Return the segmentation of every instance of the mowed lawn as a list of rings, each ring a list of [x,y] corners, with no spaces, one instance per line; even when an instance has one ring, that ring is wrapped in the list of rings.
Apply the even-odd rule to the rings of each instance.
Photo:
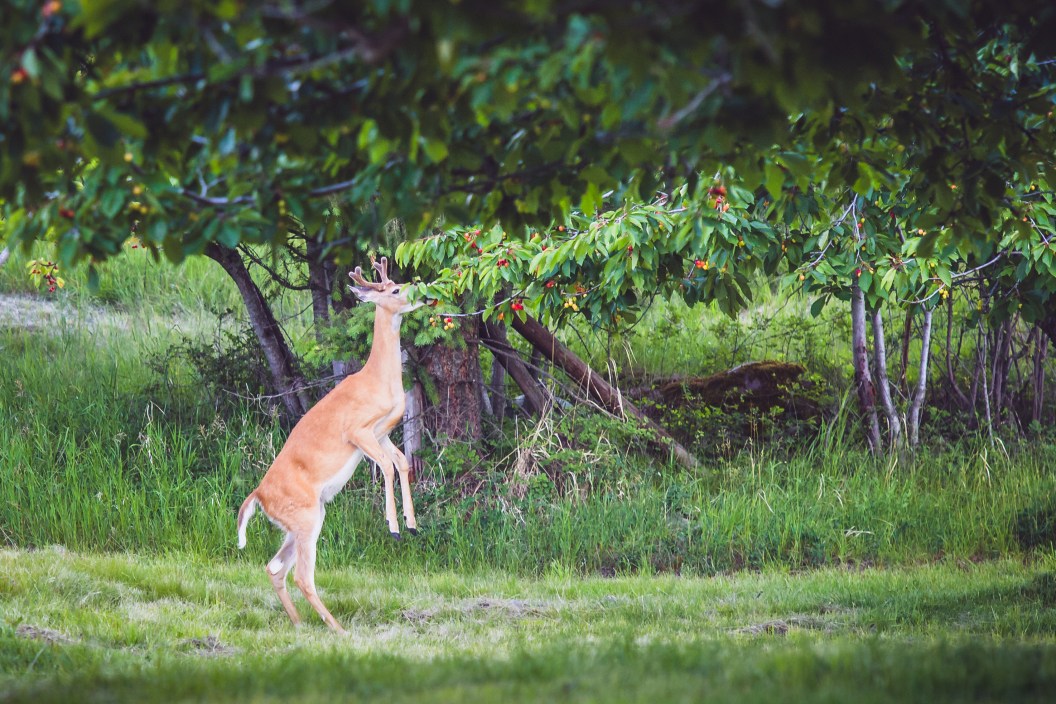
[[[1026,559],[976,563],[952,560],[897,568],[830,568],[798,573],[772,571],[689,578],[672,576],[584,577],[556,570],[537,578],[477,573],[415,573],[320,566],[317,579],[324,600],[350,633],[345,637],[330,633],[295,592],[305,626],[291,627],[260,566],[244,558],[227,564],[178,555],[74,554],[57,547],[32,551],[8,549],[0,553],[0,701],[320,701],[648,701],[1053,701],[1056,683],[1056,557],[1047,553]]]

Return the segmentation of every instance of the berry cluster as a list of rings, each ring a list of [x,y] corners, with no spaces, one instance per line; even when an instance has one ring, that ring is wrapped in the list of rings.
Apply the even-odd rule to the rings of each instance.
[[[456,325],[451,317],[443,317],[443,330],[449,330],[454,329]],[[437,316],[431,316],[429,319],[430,326],[435,327],[438,325],[438,320],[439,320]]]
[[[48,287],[48,292],[53,293],[59,288],[63,288],[65,284],[65,280],[58,276],[59,268],[55,262],[48,260],[33,260],[27,264],[30,277],[37,286],[42,283]]]

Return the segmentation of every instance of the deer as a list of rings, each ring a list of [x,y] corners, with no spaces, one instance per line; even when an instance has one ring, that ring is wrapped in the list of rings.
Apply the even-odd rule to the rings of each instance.
[[[409,480],[409,461],[388,437],[404,416],[405,407],[399,334],[402,316],[425,303],[408,301],[409,290],[388,278],[388,260],[384,257],[372,264],[379,276],[377,284],[366,279],[358,266],[350,275],[355,284],[351,289],[358,299],[375,305],[374,338],[368,358],[361,370],[345,378],[299,420],[257,487],[247,497],[239,509],[237,523],[239,550],[246,546],[246,528],[257,507],[286,534],[283,543],[265,569],[285,611],[296,627],[302,622],[286,588],[288,574],[296,565],[294,583],[326,624],[337,633],[347,633],[322,602],[316,590],[314,578],[317,545],[325,515],[325,507],[346,484],[364,456],[380,467],[384,480],[385,516],[392,538],[400,539],[394,493],[394,474],[399,472],[405,525],[412,536],[418,533]]]

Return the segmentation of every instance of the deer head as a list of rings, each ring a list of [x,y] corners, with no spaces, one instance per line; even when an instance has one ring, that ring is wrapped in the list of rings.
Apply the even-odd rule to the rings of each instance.
[[[411,303],[408,298],[409,288],[393,282],[388,275],[388,261],[386,257],[381,257],[380,261],[373,262],[373,267],[379,277],[379,282],[371,282],[363,274],[361,268],[357,266],[349,275],[356,284],[350,288],[361,301],[374,303],[378,307],[399,315],[421,307],[425,302],[417,302]]]

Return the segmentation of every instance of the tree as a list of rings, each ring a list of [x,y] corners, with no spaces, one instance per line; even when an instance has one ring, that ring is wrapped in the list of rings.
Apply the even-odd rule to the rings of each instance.
[[[619,2],[585,7],[578,3],[406,2],[249,4],[195,0],[144,5],[132,0],[62,4],[12,0],[1,38],[0,118],[6,135],[0,185],[8,228],[17,239],[56,236],[62,260],[111,256],[134,227],[148,246],[175,260],[204,251],[207,243],[282,242],[287,217],[300,218],[311,236],[334,237],[334,224],[313,201],[341,192],[364,227],[401,215],[417,229],[440,213],[461,222],[500,220],[508,227],[546,223],[556,212],[595,211],[609,188],[625,199],[649,198],[663,174],[695,178],[699,168],[730,162],[750,182],[769,173],[758,156],[803,135],[813,139],[821,158],[811,168],[819,182],[883,172],[867,145],[879,130],[920,146],[915,179],[926,194],[938,182],[982,183],[973,206],[982,218],[999,201],[1003,166],[1027,169],[1052,157],[1052,132],[1017,137],[1019,122],[967,121],[967,145],[1002,144],[1001,158],[963,164],[950,155],[942,114],[970,114],[990,102],[992,84],[978,84],[973,69],[979,45],[1002,40],[1016,84],[1035,89],[984,113],[1032,111],[1046,97],[1030,58],[1052,55],[1056,10],[1023,0],[877,3],[861,0],[817,4],[665,2],[643,7]],[[932,76],[925,105],[914,103],[920,75]]]
[[[935,301],[935,277],[966,275],[1001,252],[1027,316],[1051,297],[1051,264],[1026,267],[1012,254],[1035,245],[996,228],[1022,209],[1022,185],[1054,181],[1052,57],[1056,48],[1056,8],[1019,0],[790,3],[667,1],[650,6],[619,2],[591,5],[554,0],[520,4],[468,0],[453,5],[419,2],[253,4],[117,0],[80,4],[13,1],[0,36],[0,110],[5,148],[0,155],[0,188],[5,230],[14,239],[54,238],[61,261],[112,256],[133,232],[155,253],[173,259],[248,242],[282,244],[295,223],[312,242],[327,242],[338,264],[350,261],[358,237],[396,216],[425,232],[441,217],[456,223],[499,223],[517,239],[567,221],[580,236],[534,262],[541,273],[581,273],[586,297],[569,296],[543,316],[553,324],[578,307],[596,323],[618,325],[647,293],[684,291],[688,300],[714,300],[729,313],[746,304],[749,274],[785,272],[817,295],[847,297],[856,285],[869,311],[903,288],[933,286],[924,300]],[[915,244],[867,236],[867,252],[936,265],[934,277],[918,267],[877,267],[880,282],[851,278],[860,249],[828,247],[849,232],[830,211],[866,193],[898,193],[897,229],[928,233]],[[592,237],[589,225],[635,220],[627,267],[590,255],[591,240],[608,252],[616,236]],[[676,227],[651,207],[657,187],[670,194],[684,180],[690,205]],[[336,195],[356,237],[346,237],[328,202]],[[729,189],[715,219],[713,188]]]

